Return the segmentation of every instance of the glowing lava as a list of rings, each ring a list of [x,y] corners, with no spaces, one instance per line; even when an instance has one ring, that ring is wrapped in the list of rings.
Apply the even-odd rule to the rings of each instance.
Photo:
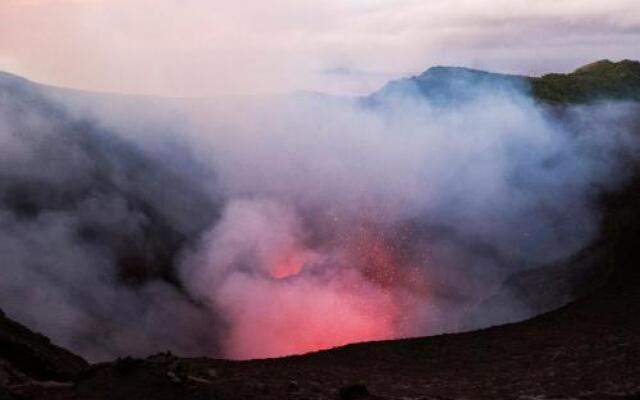
[[[204,302],[224,319],[224,329],[219,333],[224,356],[234,359],[265,358],[304,353],[358,342],[387,339],[411,335],[408,326],[415,326],[417,298],[421,297],[422,277],[412,271],[403,240],[406,235],[388,227],[376,227],[357,221],[326,219],[314,222],[304,221],[290,208],[278,202],[250,199],[229,205],[217,227],[206,236],[206,245],[191,264],[189,279],[192,289],[203,294]]]
[[[291,277],[299,274],[303,268],[305,261],[304,256],[296,254],[285,258],[283,261],[277,263],[272,267],[270,272],[273,277],[277,279],[283,279]]]
[[[224,345],[228,357],[235,359],[264,358],[298,354],[330,348],[356,342],[387,339],[403,335],[400,322],[404,318],[409,306],[407,292],[403,286],[404,277],[393,263],[395,258],[387,243],[375,240],[374,236],[366,235],[349,244],[347,249],[341,249],[342,257],[323,259],[314,253],[304,250],[282,258],[276,265],[270,266],[270,276],[237,273],[230,277],[217,297],[217,303],[227,315],[233,316]]]
[[[272,357],[303,353],[342,345],[354,342],[388,338],[393,336],[393,317],[398,310],[395,308],[392,297],[371,287],[362,287],[356,293],[345,288],[346,280],[359,278],[340,278],[345,281],[319,282],[309,279],[292,282],[288,280],[258,281],[246,281],[236,283],[251,292],[238,296],[238,292],[225,293],[226,305],[237,312],[225,344],[229,357],[239,359]]]

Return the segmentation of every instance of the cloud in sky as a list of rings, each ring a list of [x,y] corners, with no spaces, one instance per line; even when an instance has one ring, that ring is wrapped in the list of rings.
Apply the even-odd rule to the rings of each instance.
[[[521,0],[328,0],[320,2],[312,0],[5,0],[0,3],[0,69],[22,74],[39,81],[82,89],[192,96],[231,93],[258,93],[299,90],[360,93],[372,90],[390,78],[419,72],[432,64],[455,64],[518,73],[541,73],[554,70],[569,70],[583,63],[602,58],[638,58],[640,47],[640,3],[635,0],[539,0],[534,2]],[[333,73],[348,70],[349,74]]]

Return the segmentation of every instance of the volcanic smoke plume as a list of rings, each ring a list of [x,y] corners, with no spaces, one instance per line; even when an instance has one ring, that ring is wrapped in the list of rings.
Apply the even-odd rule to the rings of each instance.
[[[503,281],[514,273],[568,259],[596,237],[598,220],[595,208],[596,194],[621,182],[625,151],[636,147],[625,126],[611,130],[607,121],[633,111],[623,104],[575,108],[557,120],[515,88],[481,94],[469,89],[471,99],[448,105],[432,105],[406,90],[381,99],[382,105],[370,106],[320,98],[289,98],[276,104],[253,104],[241,115],[250,121],[228,118],[208,137],[198,136],[197,141],[211,144],[204,157],[213,160],[228,197],[220,220],[202,237],[198,250],[183,263],[181,278],[191,293],[224,321],[220,332],[222,353],[229,358],[273,357],[301,353],[356,342],[449,332],[519,319],[542,312],[513,297],[498,305],[499,313],[483,308],[484,302],[499,291]],[[217,115],[209,109],[206,117],[193,125],[204,130]]]
[[[455,84],[465,94],[458,100],[432,102],[405,84],[367,99],[346,99],[323,96],[290,96],[261,99],[219,99],[189,102],[94,96],[46,90],[24,82],[0,85],[0,160],[2,179],[0,183],[0,246],[4,259],[0,289],[0,301],[6,312],[92,360],[170,350],[186,355],[220,356],[239,359],[297,354],[355,342],[459,331],[525,318],[543,311],[503,286],[507,278],[534,268],[561,264],[598,238],[597,196],[621,183],[636,151],[637,105],[612,103],[552,110],[535,103],[522,87],[485,84],[481,88],[472,80]],[[559,295],[553,307],[569,300]]]
[[[190,261],[187,276],[193,291],[202,295],[219,315],[228,316],[230,325],[222,340],[226,356],[234,358],[268,357],[296,354],[362,341],[385,339],[420,333],[412,329],[418,322],[411,308],[424,292],[420,292],[423,280],[418,269],[402,271],[407,267],[394,253],[394,243],[387,243],[380,234],[361,226],[343,225],[354,221],[336,222],[337,218],[328,222],[336,237],[328,240],[313,238],[294,208],[272,200],[241,199],[233,201],[227,206],[222,219],[205,238],[205,250]]]

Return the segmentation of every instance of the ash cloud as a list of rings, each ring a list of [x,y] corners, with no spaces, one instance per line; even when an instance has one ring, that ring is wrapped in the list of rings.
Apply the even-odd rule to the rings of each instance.
[[[109,106],[125,99],[97,100],[67,93],[44,94],[26,84],[2,88],[0,123],[2,178],[0,182],[0,247],[6,260],[0,285],[0,304],[11,315],[93,360],[172,349],[182,354],[250,358],[299,353],[353,342],[458,331],[526,318],[545,310],[512,295],[497,296],[511,277],[540,267],[571,268],[564,262],[595,241],[599,233],[598,196],[621,185],[627,177],[637,149],[637,104],[612,103],[557,109],[535,104],[523,87],[450,71],[458,82],[426,92],[413,79],[364,99],[310,95],[152,103],[137,99],[134,106]],[[490,298],[499,298],[498,307],[485,307]],[[567,300],[559,295],[555,307]]]
[[[217,201],[192,183],[189,173],[198,169],[194,164],[177,171],[166,166],[171,159],[160,160],[88,118],[80,119],[71,116],[61,105],[50,100],[45,90],[11,77],[3,77],[0,92],[0,142],[0,250],[3,262],[0,284],[0,304],[8,314],[65,346],[93,360],[103,360],[122,355],[142,355],[170,348],[185,354],[201,354],[204,348],[215,348],[214,336],[204,334],[214,318],[194,304],[177,282],[173,259],[184,243],[215,219]]]
[[[228,321],[227,330],[222,333],[226,355],[235,359],[291,354],[300,340],[308,340],[344,315],[363,326],[341,327],[351,339],[326,343],[323,336],[306,344],[306,351],[357,341],[423,335],[470,329],[526,318],[568,301],[565,293],[551,293],[552,300],[539,308],[534,293],[503,295],[509,278],[529,270],[552,265],[550,280],[558,270],[574,268],[572,279],[579,280],[583,266],[568,265],[571,258],[599,237],[598,196],[624,182],[637,142],[630,121],[638,105],[618,103],[573,107],[561,111],[535,103],[528,95],[526,84],[518,77],[497,78],[474,71],[444,68],[431,71],[441,84],[425,90],[420,79],[396,83],[367,99],[354,101],[310,96],[251,104],[239,120],[228,116],[211,136],[198,136],[206,142],[228,196],[221,223],[213,227],[200,243],[200,252],[183,266],[183,280],[192,292]],[[282,261],[265,255],[261,246],[278,240],[283,233],[299,241],[274,246]],[[294,273],[283,278],[277,269],[290,264],[286,257],[298,258]],[[203,133],[216,112],[209,111],[196,130]],[[343,310],[335,320],[317,322],[317,315],[328,316],[333,310]],[[330,295],[332,307],[313,306],[313,299],[321,299]],[[487,307],[487,300],[498,295],[500,304]],[[286,211],[273,214],[273,202]]]

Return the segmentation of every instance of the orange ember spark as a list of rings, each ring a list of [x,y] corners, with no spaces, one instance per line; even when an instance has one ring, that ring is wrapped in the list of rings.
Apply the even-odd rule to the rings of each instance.
[[[273,357],[310,352],[358,342],[387,339],[405,335],[402,322],[415,304],[412,299],[416,281],[424,281],[400,265],[404,261],[402,255],[388,240],[371,230],[361,227],[339,246],[343,257],[337,273],[323,275],[322,272],[306,274],[302,273],[306,266],[316,262],[306,249],[287,249],[287,254],[269,268],[270,274],[274,279],[266,279],[252,276],[244,276],[236,282],[237,286],[227,285],[225,292],[219,294],[222,306],[230,310],[233,317],[226,345],[229,358],[241,359]]]

